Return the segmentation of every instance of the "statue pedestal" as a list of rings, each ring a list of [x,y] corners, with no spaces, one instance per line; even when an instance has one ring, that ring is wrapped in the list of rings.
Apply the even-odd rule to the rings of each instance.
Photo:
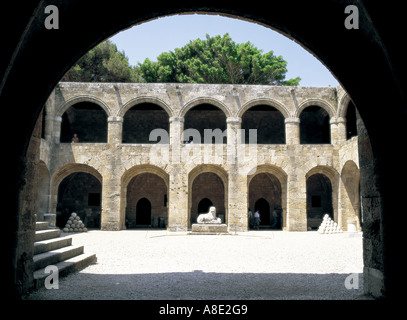
[[[209,235],[225,234],[229,234],[227,229],[227,225],[225,224],[221,224],[201,223],[195,223],[197,224],[192,224],[192,232],[189,234],[200,235],[206,235],[211,234]]]

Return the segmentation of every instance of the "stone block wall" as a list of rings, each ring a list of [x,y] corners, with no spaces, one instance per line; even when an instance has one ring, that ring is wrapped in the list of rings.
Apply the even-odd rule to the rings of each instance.
[[[120,230],[126,228],[126,217],[134,214],[134,207],[143,194],[164,194],[164,190],[145,189],[136,191],[131,181],[135,177],[144,173],[155,175],[165,182],[167,198],[167,208],[151,209],[155,212],[166,212],[169,231],[185,231],[189,228],[200,200],[205,197],[205,189],[213,183],[205,183],[204,177],[217,176],[222,183],[218,186],[217,196],[224,195],[224,207],[217,205],[217,211],[224,214],[229,228],[244,231],[248,229],[247,208],[260,198],[266,199],[272,208],[277,204],[281,206],[283,219],[282,224],[284,231],[304,231],[308,230],[307,207],[307,178],[317,173],[325,175],[332,185],[332,207],[334,219],[346,230],[347,220],[355,219],[360,227],[358,179],[351,179],[359,170],[357,138],[346,140],[346,111],[349,99],[342,88],[290,87],[235,85],[156,84],[116,83],[59,83],[46,106],[47,111],[45,137],[41,142],[41,159],[49,171],[50,186],[49,197],[49,212],[56,211],[58,187],[64,178],[75,172],[87,172],[97,177],[101,183],[101,228],[105,230]],[[78,103],[86,102],[93,104],[106,114],[107,124],[107,142],[91,143],[60,143],[61,123],[65,112]],[[256,106],[268,107],[280,115],[276,118],[285,132],[285,143],[241,144],[242,118],[248,115],[247,111]],[[157,132],[156,141],[169,141],[169,144],[151,143],[122,143],[124,120],[132,108],[142,104],[152,104],[160,111],[159,115],[151,109],[149,127],[157,116],[168,121],[168,129]],[[182,133],[192,108],[210,104],[222,117],[213,118],[208,110],[199,111],[201,120],[208,115],[207,124],[217,126],[222,123],[227,130],[227,144],[204,144],[184,145]],[[311,106],[321,107],[321,113],[329,118],[330,144],[300,144],[300,113]],[[268,175],[273,183],[250,186],[250,181],[262,172]],[[258,113],[250,120],[257,122]],[[262,194],[265,189],[269,197]]]

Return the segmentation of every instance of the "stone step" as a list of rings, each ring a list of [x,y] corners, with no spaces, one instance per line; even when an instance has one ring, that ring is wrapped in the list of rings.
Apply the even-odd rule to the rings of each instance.
[[[55,229],[40,230],[35,232],[35,236],[34,241],[35,242],[46,240],[59,237],[61,232],[59,228]]]
[[[34,243],[34,255],[37,255],[45,252],[54,250],[72,245],[72,238],[68,237],[62,237],[58,238],[54,238],[46,240],[40,241]]]
[[[91,264],[96,263],[97,259],[95,254],[88,253],[84,253],[79,255],[58,263],[54,264],[58,269],[58,279],[69,274],[80,270],[86,267]],[[53,271],[46,273],[44,267],[34,272],[34,289],[36,290],[44,286],[46,277],[50,276]]]
[[[38,270],[45,267],[49,265],[54,265],[60,262],[71,258],[81,254],[85,251],[83,246],[69,246],[46,252],[36,255],[35,254],[33,258],[34,264],[34,270]]]
[[[41,230],[45,230],[48,229],[49,225],[49,223],[47,222],[36,222],[35,230],[37,231]]]

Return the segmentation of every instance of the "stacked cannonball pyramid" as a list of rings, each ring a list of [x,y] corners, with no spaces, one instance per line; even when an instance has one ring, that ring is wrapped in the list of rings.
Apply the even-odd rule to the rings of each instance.
[[[328,214],[325,214],[323,218],[323,220],[318,230],[318,232],[324,234],[341,233],[344,231],[338,226],[336,222],[335,222],[330,218]]]
[[[74,212],[73,212],[69,218],[64,228],[63,229],[64,232],[87,232],[87,229],[82,221],[81,221],[79,216]]]

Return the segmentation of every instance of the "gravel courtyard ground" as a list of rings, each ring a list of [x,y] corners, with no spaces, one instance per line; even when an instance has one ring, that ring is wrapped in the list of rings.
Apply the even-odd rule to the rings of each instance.
[[[85,245],[85,252],[97,253],[97,263],[89,266],[78,272],[59,279],[59,289],[49,290],[44,288],[25,297],[26,300],[155,300],[254,300],[289,299],[302,300],[306,299],[353,300],[364,300],[369,298],[363,295],[363,277],[362,234],[321,234],[314,232],[253,231],[234,235],[189,235],[185,233],[170,233],[164,230],[126,230],[113,232],[92,230],[86,233],[60,235],[73,237],[73,245]],[[347,289],[345,285],[346,279],[355,288]]]

